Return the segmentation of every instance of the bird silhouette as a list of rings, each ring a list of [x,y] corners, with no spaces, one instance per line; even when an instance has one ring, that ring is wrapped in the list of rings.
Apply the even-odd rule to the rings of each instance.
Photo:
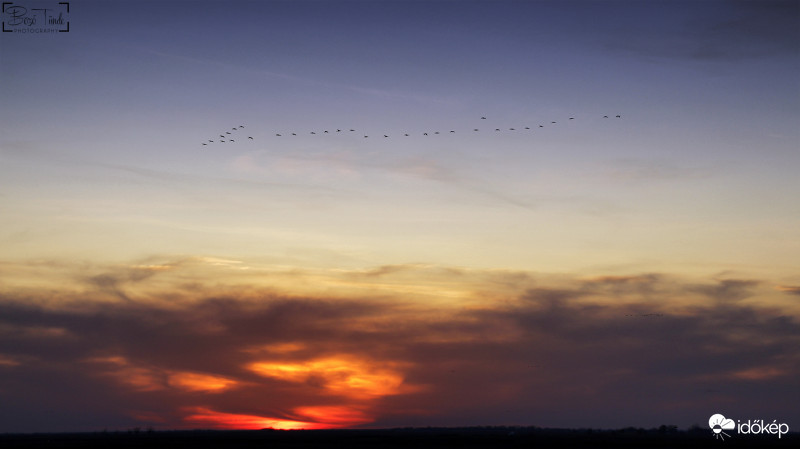
[[[226,137],[224,135],[220,135],[221,139],[222,138]]]
[[[574,120],[574,117],[570,117],[569,120]]]
[[[450,130],[450,133],[455,133],[455,131],[454,130]]]
[[[509,130],[515,130],[515,128],[509,128]]]
[[[498,128],[496,128],[495,131],[500,131],[500,129]]]
[[[239,128],[244,128],[244,125],[240,125]]]
[[[249,136],[248,139],[254,140],[253,137]]]
[[[207,141],[213,143],[213,140],[212,140]]]
[[[487,117],[482,117],[480,118],[485,120],[486,118]]]
[[[475,132],[479,131],[479,129],[474,129]]]
[[[226,132],[226,134],[230,135],[231,133],[230,132]]]
[[[281,136],[281,134],[277,133],[276,136]]]
[[[341,129],[337,129],[336,132],[341,132]]]
[[[230,139],[231,142],[235,142],[235,140],[234,139]]]
[[[616,115],[616,118],[621,118],[621,116],[620,115]]]
[[[353,129],[348,130],[351,132],[352,132],[356,131]]]
[[[298,135],[295,133],[294,133],[290,133],[294,136]]]
[[[404,136],[409,136],[409,134],[404,134]]]
[[[557,122],[556,121],[552,121],[551,124],[556,124]]]
[[[206,143],[202,143],[203,146],[206,146],[208,144]]]
[[[389,136],[388,135],[384,135],[384,138],[388,138]]]
[[[531,127],[526,127],[523,129],[529,130],[530,128]]]
[[[539,128],[543,128],[543,125],[539,125]]]
[[[326,129],[324,132],[325,133],[329,133]]]
[[[234,131],[238,130],[239,129],[235,127],[231,129],[233,130]]]
[[[608,116],[606,115],[604,115],[603,118],[608,118]]]
[[[438,131],[433,134],[440,134]]]
[[[423,133],[424,136],[428,136],[428,133]]]

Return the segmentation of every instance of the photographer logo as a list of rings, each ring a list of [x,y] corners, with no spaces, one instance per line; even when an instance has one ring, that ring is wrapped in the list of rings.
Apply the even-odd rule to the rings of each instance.
[[[2,2],[2,32],[7,33],[34,34],[43,34],[61,32],[69,32],[69,2],[50,2],[46,4],[38,2],[34,5],[27,2]]]

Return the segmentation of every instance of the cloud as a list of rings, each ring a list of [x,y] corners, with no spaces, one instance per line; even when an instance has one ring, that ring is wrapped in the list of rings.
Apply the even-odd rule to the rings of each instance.
[[[271,190],[278,189],[285,193],[300,191],[315,193],[327,193],[337,191],[332,188],[321,186],[312,186],[305,183],[282,183],[258,180],[254,180],[215,176],[198,175],[189,173],[177,173],[142,167],[100,163],[91,163],[91,165],[115,171],[120,171],[135,175],[146,179],[149,184],[154,182],[178,189],[182,192],[193,197],[197,197],[195,190],[197,185],[209,186],[208,185],[231,187],[241,187],[258,191],[267,188]],[[248,153],[233,159],[232,166],[243,173],[262,170],[253,162],[253,155],[258,153]]]
[[[777,290],[792,295],[800,295],[800,286],[781,285],[776,287]]]
[[[359,276],[376,277],[385,275],[390,274],[396,274],[408,270],[413,270],[421,266],[420,264],[404,264],[402,265],[396,264],[394,265],[385,265],[374,268],[357,273]]]
[[[219,285],[202,270],[232,270],[194,257],[183,262],[135,264],[171,267],[143,277],[134,269],[106,268],[107,276],[72,277],[90,287],[79,299],[50,291],[0,292],[0,403],[1,431],[81,430],[152,425],[158,428],[320,428],[358,426],[530,424],[556,426],[651,426],[666,422],[688,425],[728,403],[732,414],[743,415],[769,401],[771,414],[796,418],[796,402],[788,392],[798,391],[800,320],[787,309],[749,304],[743,299],[775,293],[759,280],[736,279],[696,281],[664,273],[576,277],[496,270],[470,270],[422,264],[387,266],[351,271],[333,270],[328,276],[347,282],[329,284],[324,293],[311,294],[244,284]],[[473,297],[444,301],[421,300],[414,289],[445,292],[460,285]],[[125,299],[108,300],[108,291],[103,288],[142,288]],[[191,290],[181,284],[195,276]],[[159,296],[191,299],[158,301]],[[59,423],[42,430],[42,422]],[[361,291],[350,288],[363,281]]]
[[[296,177],[300,176],[304,179],[326,180],[331,179],[363,180],[369,172],[380,172],[384,175],[398,175],[455,187],[465,191],[478,193],[483,197],[494,199],[503,204],[534,210],[539,206],[537,201],[508,193],[493,187],[479,176],[468,175],[438,160],[425,156],[404,156],[400,158],[383,159],[384,155],[360,153],[349,150],[338,149],[334,151],[316,152],[296,152],[288,156],[276,156],[272,153],[264,151],[253,152],[241,155],[234,159],[231,166],[237,172],[271,177],[280,176]],[[558,198],[559,203],[564,199]]]
[[[719,281],[716,285],[701,285],[689,287],[689,290],[698,292],[718,301],[736,301],[744,299],[752,295],[752,288],[760,283],[754,280],[746,280],[728,279]]]
[[[711,175],[711,170],[707,168],[693,167],[683,167],[670,161],[660,160],[628,159],[617,159],[619,160],[609,161],[608,166],[603,170],[606,177],[617,182],[634,184],[647,183],[651,183],[661,181],[682,181],[699,179]]]

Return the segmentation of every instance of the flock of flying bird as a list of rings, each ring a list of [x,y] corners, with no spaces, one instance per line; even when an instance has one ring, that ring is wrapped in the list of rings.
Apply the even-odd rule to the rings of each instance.
[[[244,128],[244,124],[237,127],[233,127],[230,131],[223,131],[216,140],[210,139],[206,142],[201,143],[204,146],[214,142],[222,143],[231,142],[236,143],[235,136],[231,131],[235,132]],[[335,129],[334,131],[324,130],[319,134],[327,134],[347,132],[356,132],[356,130],[348,128],[346,131],[342,129]],[[275,137],[290,136],[298,136],[297,132],[289,133],[276,133]],[[408,133],[401,133],[405,138],[413,135]],[[531,126],[527,126],[519,129],[532,130]],[[310,131],[308,135],[317,135],[316,131]],[[481,128],[473,128],[473,132],[479,132]],[[428,136],[429,132],[422,132],[421,136]],[[389,138],[390,134],[382,134],[383,138]],[[254,140],[253,136],[247,136],[246,140]],[[518,129],[510,126],[509,131],[515,131]],[[435,131],[430,134],[439,135],[440,131]],[[545,125],[539,124],[537,128],[544,128]],[[495,128],[494,131],[497,132],[501,131],[501,128]],[[456,133],[456,130],[449,130],[449,133]],[[370,134],[366,134],[362,136],[367,139]],[[551,121],[550,124],[556,124],[558,121]],[[610,116],[604,114],[603,118],[609,118]],[[616,115],[615,118],[621,118],[621,115]],[[481,117],[481,120],[486,120],[486,117]],[[569,117],[569,120],[574,120],[574,117]],[[241,137],[240,141],[244,139]]]
[[[223,131],[219,136],[217,142],[221,143],[230,142],[237,142],[234,138],[234,134],[231,133],[231,131]],[[234,132],[244,128],[244,125],[240,125],[237,127],[233,127],[232,130]],[[208,142],[203,142],[202,145],[208,145],[208,143],[213,143],[216,141],[209,139]],[[247,139],[254,140],[253,136],[248,136]]]

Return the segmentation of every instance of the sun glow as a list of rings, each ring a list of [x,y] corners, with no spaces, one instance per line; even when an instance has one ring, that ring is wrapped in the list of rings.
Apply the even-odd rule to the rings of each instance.
[[[273,418],[254,415],[238,414],[220,412],[202,407],[196,407],[187,410],[190,414],[183,418],[185,422],[194,425],[219,429],[262,429],[269,428],[283,430],[319,429],[334,428],[339,426],[323,423],[305,422]]]

